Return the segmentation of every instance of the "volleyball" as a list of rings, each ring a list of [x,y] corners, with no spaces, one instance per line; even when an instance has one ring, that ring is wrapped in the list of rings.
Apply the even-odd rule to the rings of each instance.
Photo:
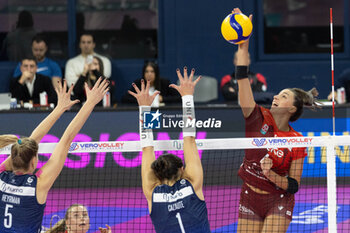
[[[252,33],[253,26],[251,20],[245,15],[241,13],[230,13],[223,21],[221,27],[221,32],[223,36],[229,43],[236,44],[240,44],[248,40]]]

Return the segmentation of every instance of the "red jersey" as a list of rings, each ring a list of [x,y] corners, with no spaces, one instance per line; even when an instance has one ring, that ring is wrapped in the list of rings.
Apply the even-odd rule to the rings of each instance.
[[[260,161],[265,155],[269,154],[269,158],[273,160],[273,165],[271,170],[282,176],[288,175],[292,160],[294,160],[306,157],[306,148],[270,148],[268,149],[265,148],[261,149],[249,149],[245,150],[245,156],[240,168],[238,174],[243,180],[245,182],[253,186],[271,193],[282,193],[286,191],[276,186],[273,182],[269,181],[264,175],[260,166]],[[289,126],[290,130],[287,132],[279,130],[270,111],[270,110],[264,108],[256,105],[253,111],[249,117],[245,119],[246,127],[246,137],[300,137],[302,135],[294,130],[291,126]]]

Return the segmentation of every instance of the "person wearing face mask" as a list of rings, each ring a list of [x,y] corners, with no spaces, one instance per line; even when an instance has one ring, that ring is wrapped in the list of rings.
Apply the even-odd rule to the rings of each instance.
[[[76,83],[82,73],[84,69],[85,65],[91,63],[90,57],[95,56],[100,58],[103,62],[104,72],[101,72],[105,78],[110,78],[112,73],[111,64],[110,60],[106,57],[99,54],[94,51],[96,45],[94,37],[91,33],[84,32],[80,37],[80,41],[79,45],[81,53],[75,57],[68,60],[65,67],[65,79],[69,87],[70,86]]]
[[[80,103],[84,103],[86,100],[86,96],[84,88],[85,83],[87,83],[89,88],[91,89],[94,85],[100,76],[101,77],[105,77],[102,75],[104,72],[104,68],[102,59],[96,56],[94,56],[91,63],[87,64],[84,65],[84,69],[78,80],[74,86],[73,90],[74,94],[74,98],[80,100]],[[115,81],[111,81],[110,84],[110,97],[112,104],[112,105],[116,102],[113,100],[114,82]],[[101,101],[98,105],[99,106],[103,105]]]
[[[16,78],[12,78],[10,82],[10,90],[12,97],[17,99],[20,102],[31,102],[34,104],[40,104],[40,93],[45,92],[47,93],[48,103],[52,103],[56,104],[57,100],[57,96],[53,87],[51,79],[48,77],[37,73],[37,65],[36,61],[34,57],[27,57],[22,59],[20,68],[21,72],[22,72],[20,76]]]
[[[61,220],[55,224],[52,228],[45,232],[46,233],[85,233],[89,231],[90,227],[90,221],[89,214],[87,209],[85,205],[79,204],[73,204],[66,211],[64,219]],[[111,228],[111,227],[106,224],[106,228],[99,227],[100,232],[103,233],[112,233]]]
[[[176,103],[181,103],[181,96],[173,89],[169,87],[170,81],[166,79],[160,78],[159,72],[159,68],[157,64],[153,62],[146,62],[143,67],[142,74],[142,78],[134,81],[135,84],[140,90],[141,86],[141,80],[144,80],[145,82],[150,81],[150,96],[156,91],[160,91],[160,93],[154,100],[151,107],[157,107],[163,104]],[[137,103],[135,99],[127,92],[122,98],[122,103]],[[133,91],[134,89],[132,86],[128,91]]]

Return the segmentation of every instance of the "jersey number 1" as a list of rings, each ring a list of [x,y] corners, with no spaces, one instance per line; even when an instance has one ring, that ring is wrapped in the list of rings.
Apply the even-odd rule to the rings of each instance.
[[[185,233],[185,231],[182,221],[180,213],[178,212],[176,215],[176,217],[178,220],[180,227],[182,233]]]
[[[13,208],[13,205],[7,204],[6,204],[4,216],[4,227],[7,228],[11,228],[12,226],[12,215],[9,211],[10,208]]]

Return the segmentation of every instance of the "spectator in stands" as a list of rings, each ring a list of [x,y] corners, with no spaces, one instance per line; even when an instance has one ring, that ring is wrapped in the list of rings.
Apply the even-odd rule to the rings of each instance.
[[[57,86],[59,82],[58,81],[62,82],[62,73],[61,69],[57,63],[49,58],[45,56],[48,49],[47,44],[44,39],[41,35],[37,35],[33,38],[32,43],[32,52],[34,57],[35,57],[37,64],[37,73],[51,78],[53,86],[55,87]],[[14,72],[13,77],[17,77],[21,75],[22,75],[20,68],[21,67],[21,63],[19,62]]]
[[[33,27],[34,23],[32,15],[29,11],[24,10],[19,13],[16,28],[14,31],[8,33],[3,43],[3,49],[6,49],[8,58],[11,61],[21,61],[25,57],[32,55],[31,46],[32,40],[36,33],[35,29]]]
[[[46,231],[46,233],[84,233],[88,232],[88,231],[90,227],[90,220],[87,208],[83,205],[79,204],[73,204],[66,211],[64,219],[61,220],[54,225],[50,230]],[[103,228],[99,227],[100,232],[103,233],[112,233],[111,228],[111,227],[106,224],[107,228]]]
[[[57,96],[55,92],[50,78],[37,73],[37,68],[36,59],[33,57],[27,57],[22,60],[21,64],[20,69],[22,73],[19,77],[15,78],[11,78],[10,85],[10,90],[12,97],[17,99],[20,102],[31,102],[34,104],[40,104],[40,93],[47,92],[48,102],[56,104],[57,100]]]
[[[159,105],[171,103],[181,103],[181,97],[177,91],[170,87],[169,89],[170,81],[166,79],[160,78],[158,65],[155,63],[150,61],[146,61],[143,67],[142,74],[142,78],[134,81],[134,82],[139,89],[141,89],[141,80],[150,81],[151,88],[150,89],[150,96],[156,91],[160,91],[160,94],[157,96],[152,104],[153,107],[158,107]],[[126,93],[122,98],[122,103],[137,103],[135,98],[128,93]],[[133,86],[128,90],[134,91]]]
[[[78,80],[74,86],[73,93],[74,91],[74,96],[75,98],[80,100],[80,103],[84,103],[86,100],[86,95],[84,86],[86,82],[87,83],[89,88],[91,89],[94,85],[98,79],[99,77],[103,76],[104,70],[103,62],[102,61],[99,57],[95,56],[94,55],[92,63],[84,65],[84,69]],[[111,105],[116,105],[115,101],[113,100],[114,94],[114,81],[111,81],[110,86],[110,91],[109,89]],[[98,105],[102,106],[102,100]]]
[[[98,54],[94,52],[95,44],[93,35],[88,33],[83,33],[80,38],[80,43],[79,45],[81,50],[81,54],[73,58],[69,59],[66,65],[65,72],[65,78],[67,82],[68,86],[76,83],[83,72],[85,64],[89,64],[93,61],[92,57],[95,56],[99,57],[102,60],[104,68],[104,74],[103,72],[104,77],[109,78],[111,77],[111,63],[108,58]]]
[[[262,104],[267,103],[271,103],[273,98],[273,94],[265,91],[267,91],[267,83],[265,78],[262,74],[249,71],[249,78],[256,102]],[[235,78],[235,72],[234,72],[230,75],[226,75],[221,79],[220,88],[224,97],[226,101],[237,101],[238,99],[238,86],[237,82]],[[233,63],[236,67],[236,52],[233,59]],[[250,60],[249,58],[249,62],[250,64]]]
[[[335,94],[335,100],[337,100],[337,89],[343,87],[344,87],[345,91],[345,96],[346,102],[350,102],[350,68],[347,69],[346,69],[340,74],[339,78],[335,80],[335,91],[334,96]],[[330,92],[327,98],[331,101],[332,99],[332,92]]]

